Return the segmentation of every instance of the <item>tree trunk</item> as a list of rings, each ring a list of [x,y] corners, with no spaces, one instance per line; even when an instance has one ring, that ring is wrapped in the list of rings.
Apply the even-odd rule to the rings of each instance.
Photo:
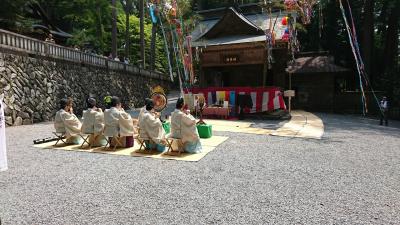
[[[111,52],[112,50],[112,56],[113,58],[117,57],[117,15],[116,4],[116,0],[112,0],[112,47]]]
[[[365,1],[363,17],[362,34],[361,41],[363,53],[363,59],[365,66],[365,70],[368,76],[372,79],[371,69],[372,63],[372,53],[374,46],[374,0],[367,0],[369,1]]]
[[[130,5],[132,4],[130,0],[127,0],[126,3],[127,4],[125,9],[126,19],[126,23],[125,40],[125,58],[129,59],[130,54],[129,49],[130,51],[130,31],[129,33],[130,23],[129,19],[130,13]]]
[[[155,68],[155,64],[156,50],[156,46],[157,28],[157,24],[154,24],[153,22],[152,27],[151,45],[150,60],[150,69],[152,72]]]
[[[380,8],[380,13],[377,19],[378,23],[379,21],[378,28],[378,35],[382,35],[382,38],[385,34],[386,28],[387,19],[386,21],[387,15],[388,2],[386,1],[384,1],[381,9]]]
[[[384,59],[382,71],[384,73],[390,71],[394,66],[397,61],[398,56],[399,32],[400,2],[397,1],[394,7],[392,8],[389,16],[387,32],[386,33],[386,37],[384,53]]]
[[[145,66],[145,48],[144,31],[144,0],[140,0],[139,8],[140,14],[140,42],[141,62],[141,66],[144,70]]]
[[[204,5],[204,0],[197,0],[197,10],[199,10],[199,11],[204,9],[205,7],[204,8],[205,3]]]
[[[97,46],[101,49],[103,49],[103,27],[101,17],[102,19],[101,8],[101,7],[99,3],[97,3],[96,8],[96,12],[97,22],[96,20],[97,25],[96,29],[96,33],[98,37],[99,43],[100,46]]]

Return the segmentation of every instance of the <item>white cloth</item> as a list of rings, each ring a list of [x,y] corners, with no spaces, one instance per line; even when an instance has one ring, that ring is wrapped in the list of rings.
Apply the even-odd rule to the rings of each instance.
[[[5,126],[4,107],[3,102],[2,104],[2,99],[0,99],[0,171],[4,171],[8,169],[7,161],[6,146]]]
[[[165,132],[163,128],[162,123],[159,119],[155,117],[153,113],[146,110],[145,111],[144,109],[139,118],[139,133],[140,137],[146,139],[150,139],[157,144],[162,144],[162,141],[165,140]]]
[[[145,106],[141,108],[138,116],[138,122],[142,116],[144,111],[146,111],[146,106]]]
[[[192,115],[183,113],[181,110],[176,109],[172,114],[171,117],[171,133],[172,137],[181,139],[183,143],[190,142],[192,143],[200,140],[196,125],[196,120]]]
[[[89,108],[91,109],[85,110],[83,111],[82,126],[82,133],[85,134],[102,134],[104,127],[104,113],[100,110],[102,109],[97,110],[93,109]]]
[[[127,113],[123,111],[120,113],[119,124],[119,128],[120,136],[133,136],[135,132],[134,130],[133,121],[130,114]]]
[[[104,115],[105,124],[104,135],[108,137],[119,136],[117,135],[124,136],[133,136],[134,132],[133,121],[130,115],[124,111],[118,109],[114,107],[105,110]]]
[[[77,118],[75,114],[70,114],[72,113],[66,112],[63,108],[56,113],[54,126],[57,133],[65,133],[68,137],[77,136],[81,131],[81,127],[82,125],[78,118]]]
[[[388,108],[388,101],[386,101],[382,100],[380,103],[380,105],[383,110],[387,110]]]

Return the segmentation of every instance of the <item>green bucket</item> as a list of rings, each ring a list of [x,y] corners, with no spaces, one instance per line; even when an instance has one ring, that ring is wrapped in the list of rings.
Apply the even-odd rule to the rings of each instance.
[[[211,138],[212,136],[212,125],[204,124],[201,124],[197,125],[197,128],[200,138]]]
[[[164,131],[165,129],[166,134],[169,134],[171,129],[171,127],[170,122],[165,122],[162,124]]]

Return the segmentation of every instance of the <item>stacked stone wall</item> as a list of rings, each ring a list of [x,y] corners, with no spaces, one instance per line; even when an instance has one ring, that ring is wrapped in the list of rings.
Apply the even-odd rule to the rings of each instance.
[[[24,125],[38,122],[51,121],[54,117],[55,113],[58,109],[58,103],[61,98],[72,97],[75,104],[75,112],[79,115],[85,107],[85,101],[90,96],[94,96],[102,106],[102,99],[108,95],[117,96],[121,97],[122,102],[125,108],[134,108],[142,105],[145,98],[150,96],[152,87],[159,85],[168,90],[172,84],[168,81],[150,78],[139,74],[131,74],[121,71],[112,71],[102,68],[80,64],[33,57],[28,55],[21,55],[10,53],[0,53],[0,98],[2,97],[5,104],[6,125]]]

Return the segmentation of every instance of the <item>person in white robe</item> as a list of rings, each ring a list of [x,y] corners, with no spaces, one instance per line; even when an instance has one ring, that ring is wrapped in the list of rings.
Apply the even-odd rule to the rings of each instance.
[[[89,143],[91,143],[91,146],[95,147],[102,146],[106,145],[106,141],[103,136],[104,124],[104,114],[101,108],[97,108],[96,104],[96,100],[93,98],[89,98],[87,101],[87,106],[88,106],[87,110],[84,110],[82,114],[83,115],[82,120],[82,133],[90,135],[89,139]]]
[[[66,143],[69,144],[78,144],[82,141],[79,135],[80,134],[82,125],[80,121],[77,116],[73,113],[73,103],[71,98],[68,99],[61,99],[60,104],[60,110],[56,113],[54,126],[57,133],[60,133],[65,134],[66,138]]]
[[[106,109],[104,113],[104,119],[105,123],[104,134],[107,137],[130,137],[135,134],[134,125],[134,121],[129,113],[125,112],[123,108],[119,98],[114,96],[112,97],[110,105],[111,107],[110,109]],[[125,147],[125,139],[121,139],[123,146],[120,147]]]
[[[149,149],[155,149],[161,152],[165,150],[166,142],[165,135],[166,135],[161,122],[160,118],[160,114],[155,112],[153,103],[151,99],[146,99],[146,108],[142,110],[139,116],[139,134],[140,138],[146,139],[150,139],[153,143],[147,142],[145,146]]]
[[[2,100],[2,97],[0,95],[0,171],[4,171],[8,169],[7,158],[6,149],[6,145],[5,126],[4,107]]]
[[[171,137],[181,139],[183,146],[185,152],[190,153],[199,153],[203,150],[200,142],[200,138],[197,130],[196,123],[196,119],[191,115],[189,111],[184,109],[184,99],[180,97],[177,101],[175,111],[171,115]]]

